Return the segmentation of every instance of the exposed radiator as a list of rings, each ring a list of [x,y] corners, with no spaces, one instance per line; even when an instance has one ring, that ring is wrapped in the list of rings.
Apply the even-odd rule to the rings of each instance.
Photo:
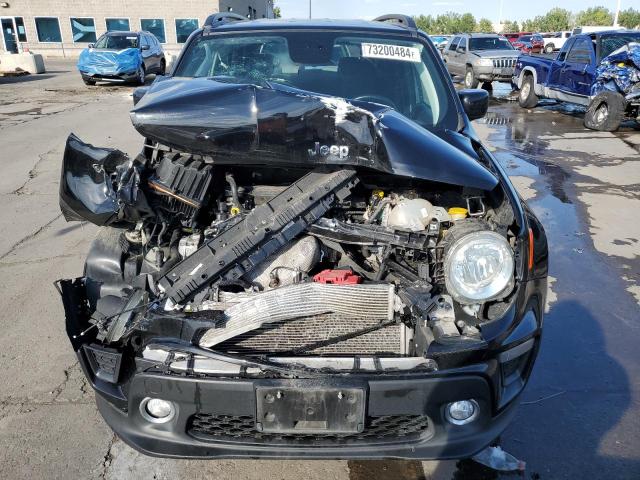
[[[249,296],[247,299],[224,310],[220,327],[206,331],[199,341],[200,346],[211,347],[231,338],[257,329],[266,324],[311,317],[329,313],[340,314],[350,323],[349,318],[379,321],[393,320],[395,295],[393,284],[334,285],[315,283],[303,283],[283,287]]]
[[[391,325],[349,339],[349,335],[378,325],[381,321],[337,314],[325,314],[312,317],[266,325],[254,331],[245,333],[215,346],[215,350],[243,354],[286,354],[292,352],[303,354],[330,355],[402,355],[402,333],[403,325]]]

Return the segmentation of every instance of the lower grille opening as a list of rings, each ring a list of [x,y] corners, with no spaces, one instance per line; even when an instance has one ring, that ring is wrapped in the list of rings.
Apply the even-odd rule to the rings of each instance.
[[[188,425],[188,434],[202,441],[217,441],[229,443],[246,443],[295,446],[325,446],[351,444],[369,445],[374,444],[405,443],[430,437],[432,433],[432,425],[427,416],[407,415],[399,415],[376,417],[368,417],[363,433],[347,434],[285,434],[263,433],[256,430],[254,416],[237,416],[200,413],[192,416]]]

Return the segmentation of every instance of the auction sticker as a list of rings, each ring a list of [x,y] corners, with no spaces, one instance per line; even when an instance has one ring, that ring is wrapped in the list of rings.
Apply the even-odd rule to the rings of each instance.
[[[386,44],[362,43],[362,56],[368,58],[390,59],[411,62],[421,62],[420,50],[415,47],[410,47],[398,45]]]

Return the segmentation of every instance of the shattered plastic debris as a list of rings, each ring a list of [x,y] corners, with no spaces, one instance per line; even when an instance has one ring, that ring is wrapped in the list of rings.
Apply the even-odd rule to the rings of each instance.
[[[527,464],[523,461],[517,459],[510,454],[502,450],[500,446],[496,446],[494,447],[488,447],[472,457],[474,461],[495,470],[507,472],[517,471],[524,472]]]
[[[632,42],[618,49],[602,60],[596,71],[596,80],[592,86],[591,91],[591,95],[593,96],[605,90],[608,90],[625,94],[631,94],[633,90],[639,91],[640,87],[640,43]]]

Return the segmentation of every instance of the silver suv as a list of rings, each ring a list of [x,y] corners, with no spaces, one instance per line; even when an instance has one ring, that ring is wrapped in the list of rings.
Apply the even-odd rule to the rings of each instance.
[[[443,52],[443,57],[450,75],[464,75],[464,83],[466,88],[476,88],[480,82],[490,82],[494,81],[511,83],[511,79],[519,52],[513,48],[509,41],[503,36],[495,34],[477,34],[466,34],[456,35]]]

